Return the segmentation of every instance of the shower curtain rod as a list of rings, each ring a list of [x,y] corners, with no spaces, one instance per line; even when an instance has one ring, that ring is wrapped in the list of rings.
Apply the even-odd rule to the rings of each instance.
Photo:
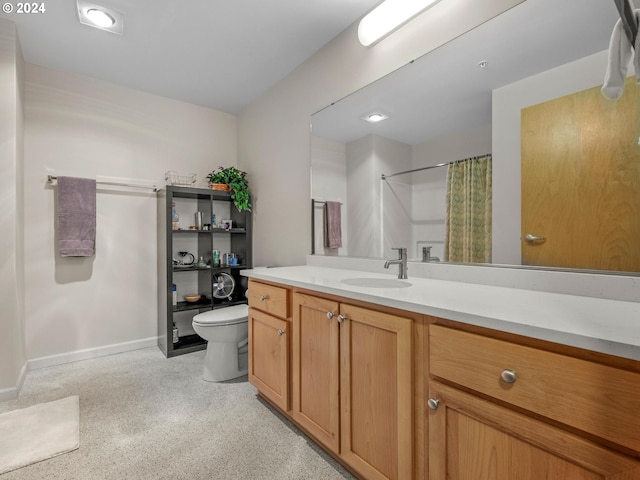
[[[152,189],[155,193],[161,188],[155,185],[143,184],[139,184],[127,182],[113,181],[102,180],[96,179],[97,184],[117,186],[135,188]],[[47,175],[47,182],[52,185],[56,182],[58,177],[51,175]]]
[[[487,154],[476,156],[464,159],[457,160],[449,162],[440,163],[432,166],[423,167],[415,169],[394,173],[389,175],[381,174],[381,179],[384,180],[391,177],[425,170],[437,168],[450,165],[469,160],[474,160],[482,158],[491,155],[491,153]]]

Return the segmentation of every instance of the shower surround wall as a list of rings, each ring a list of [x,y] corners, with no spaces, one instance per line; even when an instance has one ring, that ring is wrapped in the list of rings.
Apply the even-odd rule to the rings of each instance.
[[[405,247],[411,231],[411,190],[410,177],[395,177],[388,182],[381,181],[381,174],[407,170],[411,164],[411,146],[375,135],[370,135],[347,144],[347,183],[349,256],[381,257],[390,258],[398,255],[390,249],[396,247]]]
[[[88,177],[104,176],[164,182],[164,171],[175,170],[183,174],[196,173],[204,186],[204,175],[220,165],[236,165],[236,117],[222,112],[165,98],[82,76],[26,64],[25,155],[25,199],[26,345],[30,368],[150,345],[157,344],[156,195],[150,190],[117,189],[98,186],[96,255],[88,258],[62,258],[56,251],[55,188],[46,185],[47,174]]]

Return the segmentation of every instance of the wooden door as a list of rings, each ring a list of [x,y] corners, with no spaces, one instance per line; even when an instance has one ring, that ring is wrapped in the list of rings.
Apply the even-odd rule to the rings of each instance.
[[[340,333],[341,417],[341,458],[368,480],[394,479],[412,479],[412,431],[413,427],[412,402],[412,320],[350,305],[341,304],[340,311],[346,319],[341,324]]]
[[[248,321],[249,345],[249,380],[261,393],[284,411],[289,410],[289,349],[288,345],[289,327],[289,322],[272,316],[253,308],[249,308]]]
[[[338,319],[339,307],[337,302],[331,301],[308,295],[295,293],[293,299],[292,352],[293,357],[292,374],[293,418],[319,441],[336,453],[339,453],[340,444],[339,429],[339,334]]]
[[[524,415],[455,389],[435,382],[431,382],[429,397],[440,401],[436,410],[430,410],[429,423],[429,480],[498,480],[507,479],[530,480],[630,480],[640,478],[640,462],[602,447],[585,439]]]
[[[635,79],[630,77],[622,97],[614,102],[605,99],[597,87],[527,108],[522,110],[521,138],[522,218],[522,264],[527,265],[540,265],[560,267],[640,272],[640,90],[635,84]],[[547,238],[542,242],[526,242],[526,234]]]

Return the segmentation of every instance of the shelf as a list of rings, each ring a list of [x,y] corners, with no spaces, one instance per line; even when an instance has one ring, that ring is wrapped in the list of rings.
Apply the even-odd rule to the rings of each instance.
[[[194,234],[205,233],[210,234],[208,233],[223,234],[245,234],[247,233],[245,228],[233,228],[229,229],[217,228],[211,228],[213,229],[205,230],[188,229],[170,230],[174,233],[178,233],[181,234],[185,233]]]
[[[238,264],[240,265],[225,265],[212,268],[214,272],[217,272],[232,269],[244,269],[248,268],[247,265],[243,264]]]
[[[204,346],[206,346],[207,341],[203,339],[197,334],[190,335],[180,336],[178,342],[173,344],[173,350],[177,355],[178,350],[181,353],[190,353],[185,350],[193,351],[202,350]]]
[[[184,234],[182,233],[197,234],[204,233],[209,234],[213,231],[216,230],[203,230],[189,229],[185,229],[173,230],[172,228],[171,232],[175,233]],[[223,231],[225,230],[221,229],[219,229]]]
[[[221,308],[238,305],[247,304],[247,300],[245,299],[233,300],[230,301],[218,299],[214,299],[214,305],[212,309],[213,310],[215,310]],[[220,303],[215,303],[216,301]]]
[[[216,267],[207,266],[205,267],[173,267],[173,272],[198,271],[202,271],[206,270],[210,271],[217,272],[233,269],[233,270],[240,269],[244,269],[248,266],[244,264],[240,264],[238,265],[227,265]]]
[[[173,312],[180,312],[199,309],[204,308],[211,307],[212,305],[211,299],[206,297],[196,302],[190,302],[182,301],[177,303],[177,305],[173,306]]]
[[[173,270],[174,272],[191,271],[207,270],[211,270],[212,269],[210,266],[202,267],[195,266],[175,267],[174,265]]]
[[[192,330],[182,332],[179,343],[173,344],[171,333],[173,321],[184,322],[199,314],[228,307],[247,303],[245,296],[246,282],[242,281],[238,271],[252,267],[252,237],[253,227],[251,212],[239,212],[233,206],[230,193],[183,186],[169,186],[157,193],[157,214],[158,262],[159,280],[163,285],[158,296],[158,345],[167,357],[190,353],[206,348],[207,343],[197,335],[185,335]],[[230,300],[213,298],[213,280],[224,271],[236,279],[236,290]],[[233,228],[216,228],[217,224],[211,225],[208,230],[191,228],[191,212],[203,211],[203,225],[209,225],[208,220],[213,213],[232,222]],[[212,251],[235,252],[242,261],[240,265],[212,265]],[[175,264],[171,261],[178,251],[190,251],[196,260],[201,257],[209,262],[206,266],[198,266],[197,261],[187,266]],[[181,295],[176,306],[171,304],[171,284],[176,285],[178,291],[200,293],[204,297],[197,302],[186,302]],[[178,206],[182,221],[180,230],[172,230],[172,204],[177,199],[182,199]]]

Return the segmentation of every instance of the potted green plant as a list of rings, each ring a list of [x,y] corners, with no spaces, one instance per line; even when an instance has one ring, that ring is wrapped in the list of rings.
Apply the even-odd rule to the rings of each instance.
[[[207,178],[212,189],[223,190],[227,190],[231,192],[231,196],[238,211],[251,211],[250,192],[246,178],[246,172],[240,170],[235,167],[220,167],[208,174]],[[228,185],[228,188],[218,187],[219,184]]]

